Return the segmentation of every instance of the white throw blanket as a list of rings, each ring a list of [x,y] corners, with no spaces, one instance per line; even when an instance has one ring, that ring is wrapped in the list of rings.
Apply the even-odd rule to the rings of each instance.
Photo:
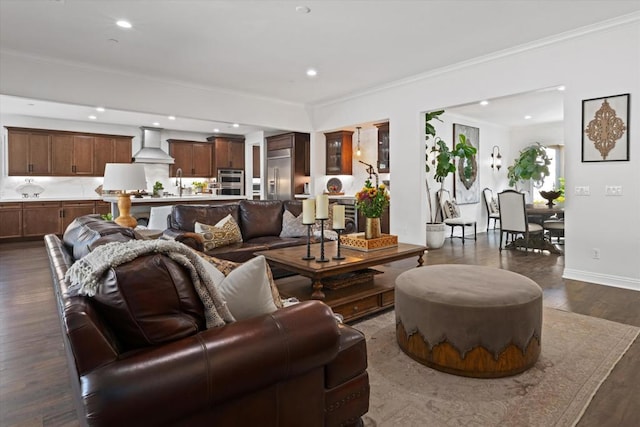
[[[139,256],[154,253],[163,253],[187,269],[190,273],[193,284],[205,308],[206,328],[221,326],[235,321],[224,300],[221,296],[215,284],[203,265],[205,261],[187,246],[175,241],[165,240],[133,240],[126,242],[112,242],[98,247],[87,255],[75,262],[66,273],[65,278],[69,284],[68,291],[71,295],[80,294],[94,297],[101,284],[102,277],[108,269],[133,260]]]

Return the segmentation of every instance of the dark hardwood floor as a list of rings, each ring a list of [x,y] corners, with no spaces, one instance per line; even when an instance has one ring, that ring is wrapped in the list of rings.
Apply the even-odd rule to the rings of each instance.
[[[47,258],[42,241],[19,243],[0,243],[0,426],[78,426],[74,411]],[[544,304],[551,307],[632,325],[640,326],[640,292],[562,279],[564,260],[563,256],[509,251],[497,252],[497,231],[479,235],[477,241],[467,240],[463,247],[460,239],[447,240],[443,249],[430,251],[425,257],[425,264],[460,263],[492,266],[517,272],[533,279],[544,289]],[[636,340],[599,389],[578,425],[579,427],[640,426],[640,344]],[[396,262],[383,267],[385,274],[376,276],[376,280],[393,280],[398,273],[415,266],[415,259]]]

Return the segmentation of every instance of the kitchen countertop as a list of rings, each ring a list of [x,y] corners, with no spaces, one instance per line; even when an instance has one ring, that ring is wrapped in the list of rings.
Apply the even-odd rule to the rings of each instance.
[[[196,195],[171,196],[155,197],[146,196],[141,198],[131,197],[132,204],[141,203],[161,203],[165,204],[169,203],[185,201],[203,201],[236,200],[247,199],[247,196],[226,195],[198,194]],[[103,200],[107,202],[117,203],[118,199],[117,195],[111,196],[104,196]]]
[[[355,200],[355,196],[347,195],[334,195],[328,194],[330,200]],[[297,199],[303,199],[312,198],[316,197],[316,195],[306,194],[296,194],[294,197]]]

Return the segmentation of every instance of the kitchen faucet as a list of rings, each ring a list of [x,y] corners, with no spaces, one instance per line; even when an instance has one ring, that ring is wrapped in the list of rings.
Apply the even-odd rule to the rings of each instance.
[[[181,168],[178,168],[176,171],[176,185],[178,186],[179,190],[179,196],[182,197],[183,193],[183,189],[182,180],[183,172]]]

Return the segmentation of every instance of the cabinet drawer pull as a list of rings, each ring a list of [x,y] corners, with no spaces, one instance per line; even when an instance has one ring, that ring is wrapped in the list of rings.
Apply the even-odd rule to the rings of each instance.
[[[355,312],[358,311],[359,307],[357,305],[353,307],[353,311]]]

